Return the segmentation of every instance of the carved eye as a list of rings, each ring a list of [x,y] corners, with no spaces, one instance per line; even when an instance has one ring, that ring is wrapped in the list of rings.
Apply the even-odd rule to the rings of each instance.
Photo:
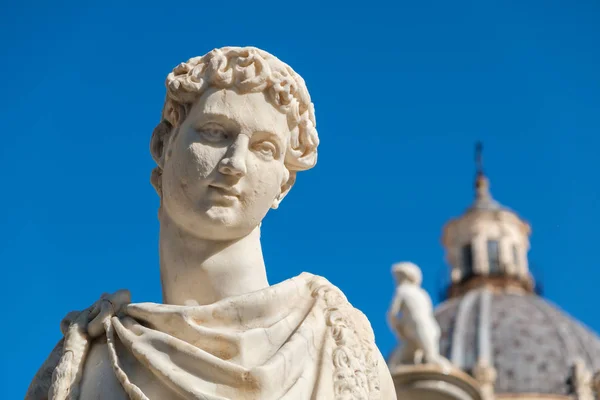
[[[227,132],[221,125],[214,123],[208,123],[198,130],[198,131],[202,138],[209,142],[215,143],[222,142],[228,140],[230,135]]]
[[[252,147],[253,150],[258,153],[265,158],[270,160],[276,158],[277,154],[277,146],[270,141],[264,141],[254,144]]]

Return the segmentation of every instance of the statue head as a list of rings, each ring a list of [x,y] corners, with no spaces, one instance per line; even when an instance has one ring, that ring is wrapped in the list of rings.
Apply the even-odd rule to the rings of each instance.
[[[420,286],[422,282],[422,273],[419,267],[413,263],[409,262],[402,262],[392,265],[392,273],[397,283],[397,284],[406,283],[411,283],[415,285]]]
[[[214,50],[201,57],[196,57],[176,67],[168,76],[166,81],[167,93],[161,121],[154,130],[151,141],[151,151],[157,166],[153,171],[151,180],[161,199],[161,212],[166,212],[176,224],[194,234],[217,240],[239,239],[257,227],[270,208],[277,208],[294,184],[297,172],[312,168],[316,164],[318,139],[313,105],[303,79],[287,65],[267,52],[251,47],[227,47]]]

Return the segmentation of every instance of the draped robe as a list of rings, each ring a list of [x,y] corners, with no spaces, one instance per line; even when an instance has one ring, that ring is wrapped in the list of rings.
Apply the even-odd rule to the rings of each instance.
[[[375,345],[373,332],[367,318],[350,304],[340,290],[321,277],[305,273],[263,290],[229,298],[205,306],[182,306],[147,303],[128,304],[120,315],[107,319],[105,335],[89,344],[84,352],[65,348],[59,343],[30,385],[26,400],[47,399],[60,374],[51,375],[62,357],[79,352],[82,360],[79,376],[70,383],[69,396],[83,400],[167,400],[286,399],[395,400],[396,396],[390,374],[383,358]]]

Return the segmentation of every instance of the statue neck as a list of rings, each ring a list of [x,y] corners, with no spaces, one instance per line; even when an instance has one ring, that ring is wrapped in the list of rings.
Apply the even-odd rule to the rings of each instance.
[[[263,289],[269,286],[260,242],[260,227],[256,227],[250,234],[239,239],[228,241],[218,241],[202,239],[177,226],[163,208],[159,213],[160,226],[159,249],[161,278],[164,303],[178,305],[204,305],[213,303],[222,299]]]

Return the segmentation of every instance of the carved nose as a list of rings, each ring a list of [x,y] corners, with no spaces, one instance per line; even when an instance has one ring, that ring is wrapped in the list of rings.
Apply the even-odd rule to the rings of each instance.
[[[225,156],[221,161],[219,165],[219,171],[223,174],[241,177],[247,174],[246,160],[246,155],[247,151],[244,143],[234,143],[230,148]]]
[[[220,166],[219,171],[224,174],[236,176],[241,177],[246,174],[246,167],[244,162],[240,162],[239,158],[226,157],[222,160]]]

